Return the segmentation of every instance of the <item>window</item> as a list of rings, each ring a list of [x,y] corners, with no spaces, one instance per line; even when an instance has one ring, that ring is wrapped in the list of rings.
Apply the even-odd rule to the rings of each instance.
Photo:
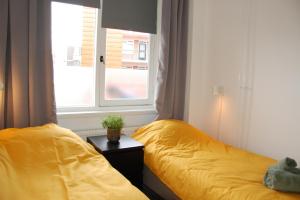
[[[154,60],[156,53],[156,36],[152,34],[122,30],[101,28],[101,9],[92,8],[76,5],[54,2],[52,2],[52,38],[54,69],[54,77],[56,101],[59,110],[93,110],[105,106],[113,106],[149,105],[153,104],[154,78],[155,67]]]
[[[54,77],[56,101],[58,107],[90,107],[95,106],[95,71],[96,65],[95,58],[95,52],[97,27],[97,9],[68,4],[52,2],[52,43],[53,53],[54,73]]]

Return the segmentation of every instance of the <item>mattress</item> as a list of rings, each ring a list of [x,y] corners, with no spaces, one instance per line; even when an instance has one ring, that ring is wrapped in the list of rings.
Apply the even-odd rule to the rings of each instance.
[[[97,200],[101,199],[118,200],[138,200],[149,199],[108,163],[108,161],[88,144],[71,131],[57,126],[53,124],[33,128],[17,129],[6,129],[0,131],[0,200],[31,200],[35,199],[42,200],[72,200]]]
[[[185,200],[217,200],[221,199],[230,200],[300,200],[300,194],[284,193],[269,189],[263,185],[263,177],[268,167],[276,162],[273,159],[242,150],[225,144],[210,137],[201,131],[181,121],[171,120],[163,120],[154,122],[139,129],[134,133],[132,137],[145,145],[144,153],[144,158],[145,164],[151,171],[157,177],[180,198]]]

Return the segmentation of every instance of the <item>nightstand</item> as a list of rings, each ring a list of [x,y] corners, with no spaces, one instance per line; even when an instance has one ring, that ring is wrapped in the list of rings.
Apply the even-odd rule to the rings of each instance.
[[[104,136],[99,136],[87,137],[87,142],[93,145],[96,150],[100,153],[104,155],[105,158],[109,161],[111,165],[126,177],[131,183],[140,188],[142,188],[143,182],[143,166],[144,152],[143,150],[144,146],[140,143],[133,139],[125,135],[122,135],[118,144],[112,144],[108,142],[106,135],[102,135]]]

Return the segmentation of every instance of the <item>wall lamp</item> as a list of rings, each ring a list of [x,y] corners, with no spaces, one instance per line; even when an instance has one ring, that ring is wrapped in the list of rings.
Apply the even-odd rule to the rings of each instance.
[[[222,86],[214,86],[213,89],[213,95],[216,96],[223,96],[224,94],[224,87]]]
[[[218,99],[218,106],[217,111],[218,109],[217,120],[217,128],[216,126],[217,130],[216,131],[217,135],[217,139],[220,140],[221,134],[220,132],[221,130],[222,117],[223,111],[223,103],[224,91],[224,87],[222,86],[215,85],[217,86],[213,86],[212,90],[213,96],[217,97]]]

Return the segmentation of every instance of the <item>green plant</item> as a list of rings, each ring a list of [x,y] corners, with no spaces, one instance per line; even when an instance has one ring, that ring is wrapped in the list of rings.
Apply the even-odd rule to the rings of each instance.
[[[121,116],[117,116],[111,115],[103,119],[102,124],[103,128],[110,129],[121,130],[123,128],[124,124],[123,120]]]

